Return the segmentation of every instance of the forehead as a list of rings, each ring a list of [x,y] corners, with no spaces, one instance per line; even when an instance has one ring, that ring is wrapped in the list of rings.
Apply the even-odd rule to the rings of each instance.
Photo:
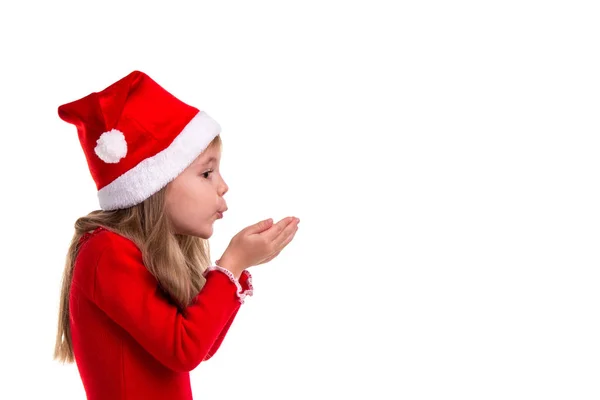
[[[194,162],[195,165],[204,165],[208,164],[212,162],[218,162],[220,159],[220,153],[219,149],[214,146],[204,151],[198,156]]]

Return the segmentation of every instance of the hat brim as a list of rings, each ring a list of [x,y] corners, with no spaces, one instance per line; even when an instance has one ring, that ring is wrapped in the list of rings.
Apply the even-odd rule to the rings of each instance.
[[[216,121],[203,111],[199,111],[190,121],[168,147],[155,155],[145,159],[122,175],[98,191],[98,195],[100,206],[103,210],[110,210],[127,208],[140,203],[163,188],[185,170],[208,146],[215,137],[221,133],[221,127]]]

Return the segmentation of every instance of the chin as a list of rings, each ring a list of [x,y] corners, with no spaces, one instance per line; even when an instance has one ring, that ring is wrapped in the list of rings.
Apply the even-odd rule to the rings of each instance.
[[[194,233],[194,235],[203,239],[209,239],[213,234],[213,227],[211,223],[207,228],[200,230]]]
[[[190,236],[201,237],[199,238],[205,239],[209,239],[213,234],[213,228],[212,224],[211,224],[206,227],[203,227],[199,229],[187,229],[179,231],[178,233],[183,234]]]
[[[195,236],[199,237],[203,239],[209,239],[212,235],[212,231],[208,234],[199,234],[195,235]]]

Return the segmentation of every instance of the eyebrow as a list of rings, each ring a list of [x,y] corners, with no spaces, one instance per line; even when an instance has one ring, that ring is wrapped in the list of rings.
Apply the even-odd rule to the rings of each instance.
[[[213,161],[217,161],[216,157],[212,156],[209,159],[199,164],[200,165],[206,165]]]

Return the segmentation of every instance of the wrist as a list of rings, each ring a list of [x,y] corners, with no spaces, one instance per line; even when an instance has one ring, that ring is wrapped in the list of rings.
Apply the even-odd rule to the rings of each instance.
[[[236,289],[236,296],[243,305],[245,297],[253,295],[253,291],[252,280],[250,273],[242,270],[239,276],[234,275],[234,273],[228,269],[221,266],[217,265],[218,259],[214,265],[210,266],[205,270],[203,274],[205,279],[211,271],[220,271],[219,274],[227,276],[229,280],[235,285]]]
[[[234,276],[236,280],[239,280],[244,269],[239,267],[234,261],[229,258],[221,258],[215,262],[215,264],[231,272]]]

